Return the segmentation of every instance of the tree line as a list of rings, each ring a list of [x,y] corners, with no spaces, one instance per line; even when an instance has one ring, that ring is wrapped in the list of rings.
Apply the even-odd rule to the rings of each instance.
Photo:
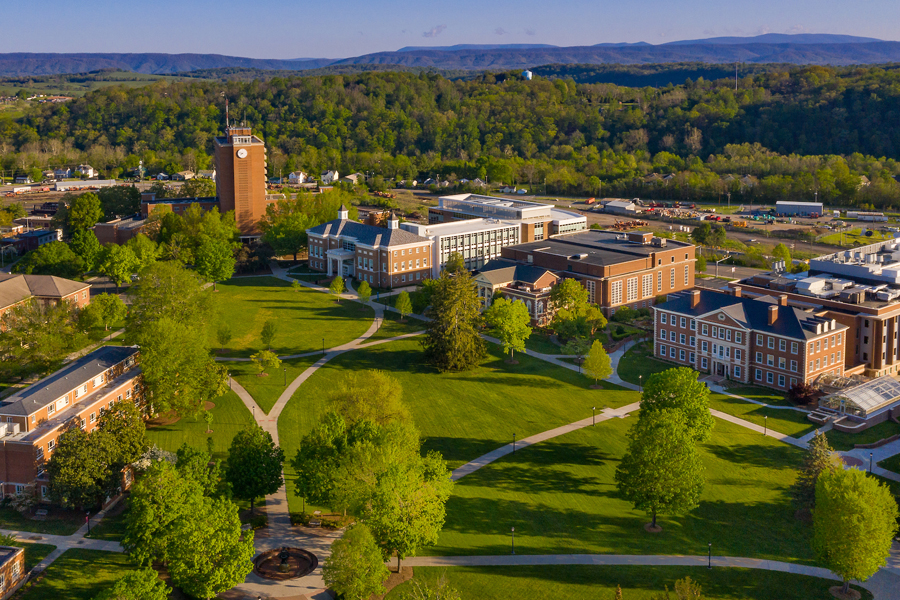
[[[626,87],[605,83],[579,84],[570,79],[524,81],[491,75],[468,81],[450,81],[437,74],[388,72],[285,78],[223,84],[235,119],[249,123],[267,144],[271,177],[301,169],[314,174],[333,167],[342,172],[371,171],[392,180],[438,176],[454,180],[481,176],[495,182],[517,183],[559,194],[627,194],[709,200],[730,192],[758,202],[789,196],[813,197],[844,204],[900,205],[900,191],[893,178],[900,170],[894,158],[900,150],[899,71],[873,67],[842,69],[812,66],[751,74],[739,82],[698,80],[662,87]],[[0,168],[10,170],[87,160],[112,177],[143,162],[152,170],[171,172],[209,167],[213,136],[221,134],[223,123],[222,82],[161,83],[137,89],[106,87],[69,103],[36,105],[19,119],[0,116],[0,138],[5,139]],[[636,180],[652,172],[674,172],[680,177],[659,189]],[[722,178],[734,174],[756,178],[751,186]],[[860,175],[870,182],[860,186]]]

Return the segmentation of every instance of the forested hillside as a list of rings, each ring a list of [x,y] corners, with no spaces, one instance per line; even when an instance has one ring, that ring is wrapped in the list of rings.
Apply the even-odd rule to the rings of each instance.
[[[810,67],[756,74],[740,80],[737,92],[732,79],[690,81],[680,86],[630,88],[607,84],[579,84],[562,79],[525,81],[512,74],[486,75],[471,81],[451,81],[432,73],[366,73],[342,76],[275,78],[268,81],[161,83],[138,89],[104,88],[68,104],[35,106],[20,120],[0,117],[3,169],[87,160],[112,175],[142,159],[151,169],[201,168],[208,164],[212,138],[224,125],[223,90],[230,100],[232,119],[247,122],[269,145],[270,176],[299,168],[314,173],[327,168],[378,172],[386,177],[411,178],[438,174],[453,178],[484,176],[494,181],[547,185],[550,193],[597,193],[602,182],[603,191],[704,199],[729,191],[766,199],[786,196],[811,198],[815,190],[824,200],[900,206],[900,191],[892,176],[900,173],[896,159],[900,148],[900,73],[895,69]],[[679,174],[662,188],[634,180],[652,172]],[[750,186],[725,176],[730,175],[755,177]]]

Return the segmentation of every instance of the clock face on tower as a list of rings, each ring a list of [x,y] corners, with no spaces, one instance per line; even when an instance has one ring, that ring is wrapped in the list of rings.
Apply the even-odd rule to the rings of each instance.
[[[238,158],[242,159],[246,157],[248,153],[247,150],[242,148],[238,150],[236,154]]]

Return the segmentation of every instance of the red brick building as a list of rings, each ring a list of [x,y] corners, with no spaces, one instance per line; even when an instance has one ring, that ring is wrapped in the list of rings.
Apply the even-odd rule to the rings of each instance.
[[[547,269],[564,279],[575,278],[589,291],[589,302],[599,305],[607,316],[623,306],[634,308],[650,308],[657,296],[671,294],[694,287],[695,245],[656,237],[650,232],[621,233],[604,231],[589,230],[575,233],[556,235],[549,239],[502,248],[502,258]]]
[[[0,273],[0,327],[2,327],[2,317],[9,310],[34,298],[43,303],[52,303],[66,302],[75,307],[82,308],[90,302],[90,284],[74,281],[53,276],[39,275],[28,275]]]
[[[45,462],[51,457],[60,434],[70,427],[77,426],[89,432],[96,428],[101,414],[113,404],[124,400],[137,402],[141,395],[141,370],[138,365],[139,349],[135,347],[104,346],[0,402],[0,495],[12,495],[24,490],[26,485],[34,485],[36,493],[43,499],[47,494],[48,479],[44,470]]]
[[[485,265],[474,277],[477,292],[482,308],[486,310],[491,304],[495,293],[500,293],[508,299],[523,302],[528,310],[533,326],[546,326],[553,316],[550,300],[551,289],[561,280],[558,276],[546,269],[529,265],[521,265],[510,261],[494,260]]]
[[[742,297],[739,287],[733,295],[707,290],[694,290],[670,296],[668,301],[654,307],[654,355],[660,359],[690,367],[700,372],[742,382],[786,391],[799,382],[811,382],[821,375],[844,376],[848,328],[835,320],[787,305],[787,298],[762,297],[753,299]]]
[[[9,597],[16,591],[26,575],[24,548],[11,546],[0,546],[0,599],[4,600]]]
[[[391,288],[412,285],[431,277],[432,240],[399,228],[399,221],[393,214],[387,219],[388,228],[360,223],[349,219],[349,212],[342,206],[338,213],[338,218],[307,230],[309,245],[309,265],[312,270],[323,272],[330,276],[352,277],[376,287]]]

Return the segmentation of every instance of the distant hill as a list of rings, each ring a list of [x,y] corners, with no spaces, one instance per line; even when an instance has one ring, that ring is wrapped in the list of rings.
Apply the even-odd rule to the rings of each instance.
[[[563,47],[541,44],[470,44],[436,47],[404,47],[397,51],[381,52],[343,59],[256,59],[210,54],[172,54],[150,53],[122,54],[49,54],[27,53],[0,54],[0,77],[14,77],[92,72],[103,69],[110,69],[157,75],[164,75],[214,69],[253,69],[271,71],[301,71],[351,65],[395,65],[408,68],[420,68],[456,71],[506,70],[553,64],[603,65],[608,64],[636,65],[679,62],[718,64],[739,62],[756,64],[771,63],[834,65],[875,64],[900,62],[900,43],[853,36],[825,34],[766,34],[753,37],[724,37],[674,42],[658,45],[644,43],[605,43],[592,46]]]

